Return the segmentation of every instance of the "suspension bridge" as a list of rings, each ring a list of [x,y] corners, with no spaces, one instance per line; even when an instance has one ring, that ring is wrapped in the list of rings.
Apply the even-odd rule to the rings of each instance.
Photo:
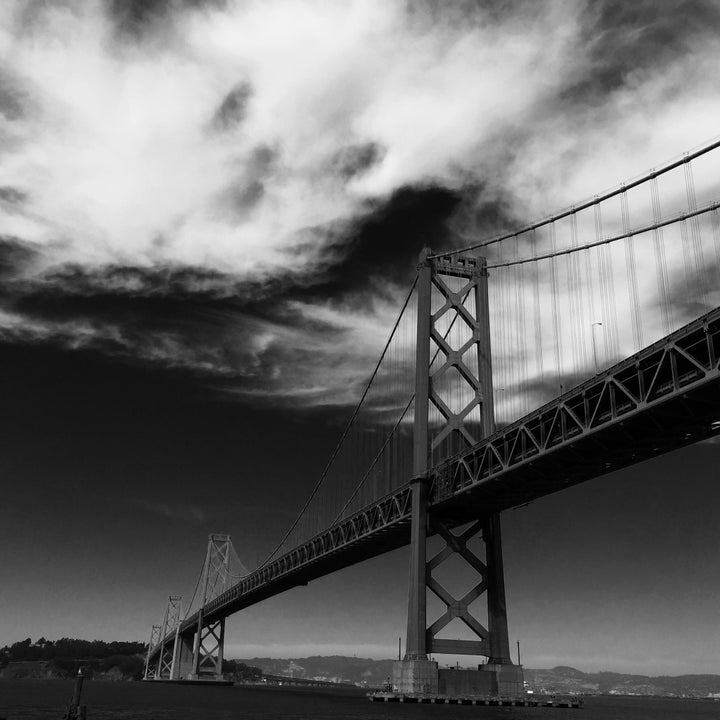
[[[411,286],[397,304],[401,307],[387,341],[332,454],[295,521],[257,569],[248,572],[239,560],[227,535],[212,535],[196,590],[184,616],[180,596],[170,596],[163,622],[152,628],[145,679],[172,681],[221,679],[225,621],[232,614],[293,587],[402,546],[410,545],[408,616],[405,657],[396,663],[393,683],[403,694],[522,694],[522,670],[510,657],[501,540],[501,513],[548,494],[713,436],[720,431],[720,210],[719,141],[711,142],[639,177],[519,229],[444,252],[423,251]],[[462,558],[477,581],[461,598],[454,597],[436,577],[435,570],[452,555]],[[440,669],[428,654],[469,654],[483,659],[476,672],[454,673]],[[443,630],[459,618],[473,639],[442,638]],[[446,608],[428,623],[427,590]],[[428,559],[425,541],[434,534],[446,543],[441,551]],[[484,595],[485,607],[479,618],[469,606]]]

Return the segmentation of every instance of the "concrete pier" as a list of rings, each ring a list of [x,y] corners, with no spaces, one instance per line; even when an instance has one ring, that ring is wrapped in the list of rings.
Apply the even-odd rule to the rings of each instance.
[[[395,661],[393,665],[393,688],[397,688],[398,692],[409,695],[429,695],[438,693],[439,684],[439,676],[438,663],[427,659],[406,659],[399,661]]]
[[[521,707],[579,709],[583,708],[584,702],[582,698],[571,697],[559,698],[552,696],[487,697],[439,696],[441,695],[423,696],[417,695],[413,696],[382,692],[370,694],[369,698],[371,702],[384,702],[430,704],[446,704],[500,707]]]
[[[524,695],[523,672],[519,665],[489,663],[479,665],[477,669],[465,669],[439,668],[436,661],[417,659],[406,659],[394,662],[392,679],[394,692],[406,696],[427,696],[432,695],[462,697],[516,697]]]

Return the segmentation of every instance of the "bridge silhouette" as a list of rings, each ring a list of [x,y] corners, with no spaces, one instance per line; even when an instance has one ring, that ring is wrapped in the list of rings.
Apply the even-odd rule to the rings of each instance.
[[[221,679],[226,617],[286,590],[402,546],[410,545],[408,620],[405,657],[396,663],[394,685],[404,694],[521,694],[523,670],[510,657],[501,540],[501,513],[563,489],[713,436],[720,431],[720,179],[716,171],[720,141],[713,141],[642,176],[519,229],[445,252],[422,251],[416,275],[377,363],[323,472],[291,527],[261,565],[251,572],[243,567],[227,535],[211,535],[196,591],[183,617],[180,596],[170,596],[163,623],[152,628],[145,678],[170,681]],[[433,572],[452,555],[462,558],[477,581],[461,598],[454,598]],[[484,658],[477,671],[449,673],[427,658],[431,654],[466,654]],[[440,635],[455,620],[462,622],[473,639],[448,639]],[[441,601],[445,611],[428,625],[427,589]],[[425,543],[432,534],[444,539],[445,547],[428,560]],[[484,595],[486,608],[479,619],[470,606]],[[472,540],[482,540],[482,553],[470,548]]]

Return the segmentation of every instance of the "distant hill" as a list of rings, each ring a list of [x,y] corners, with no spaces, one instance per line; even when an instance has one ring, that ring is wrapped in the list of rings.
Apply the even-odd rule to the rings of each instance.
[[[649,676],[624,674],[611,672],[587,673],[568,667],[560,666],[546,670],[524,669],[525,679],[531,687],[538,691],[566,693],[574,692],[589,694],[608,694],[706,697],[710,694],[720,693],[720,675]]]
[[[663,676],[655,677],[608,672],[586,673],[571,667],[560,666],[546,670],[524,668],[524,675],[530,689],[555,693],[609,694],[706,697],[710,694],[720,693],[720,675],[703,675]],[[289,659],[259,658],[246,659],[241,662],[258,667],[265,673],[269,674],[361,684],[366,683],[371,687],[380,687],[392,673],[393,660],[377,660],[342,656],[314,657]]]
[[[312,656],[312,657],[292,659],[254,658],[240,661],[250,665],[258,667],[266,674],[328,681],[333,682],[347,682],[357,684],[366,684],[370,687],[380,687],[392,673],[392,660],[376,660],[363,658],[340,656]]]
[[[73,676],[81,664],[91,678],[109,680],[129,680],[142,678],[145,648],[143,643],[90,641],[63,638],[54,642],[41,638],[35,642],[30,639],[0,648],[0,679],[19,678],[52,678]],[[523,669],[528,688],[538,692],[559,693],[645,695],[685,697],[706,697],[712,694],[720,694],[720,675],[646,676],[611,672],[587,673],[565,665],[549,669]],[[312,656],[292,659],[258,658],[224,661],[223,668],[227,675],[237,681],[258,681],[262,673],[307,679],[349,683],[380,688],[392,674],[393,661],[343,656]]]

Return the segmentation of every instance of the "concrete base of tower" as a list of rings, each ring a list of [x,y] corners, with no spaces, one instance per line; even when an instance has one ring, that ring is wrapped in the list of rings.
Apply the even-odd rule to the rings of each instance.
[[[438,663],[425,659],[406,659],[399,661],[395,661],[393,665],[393,692],[403,695],[438,695]]]
[[[524,680],[522,667],[517,665],[494,663],[483,664],[472,670],[447,668],[440,669],[437,662],[424,659],[408,659],[400,661],[396,661],[393,666],[393,692],[398,695],[411,696],[482,697],[506,697],[519,698],[524,696]]]
[[[487,663],[478,667],[479,671],[492,675],[494,679],[496,689],[494,693],[501,697],[516,697],[524,695],[524,679],[522,667],[518,665],[494,663]]]
[[[524,693],[523,677],[522,668],[514,665],[490,664],[478,665],[478,670],[440,669],[438,675],[438,695],[457,697],[522,697]]]

